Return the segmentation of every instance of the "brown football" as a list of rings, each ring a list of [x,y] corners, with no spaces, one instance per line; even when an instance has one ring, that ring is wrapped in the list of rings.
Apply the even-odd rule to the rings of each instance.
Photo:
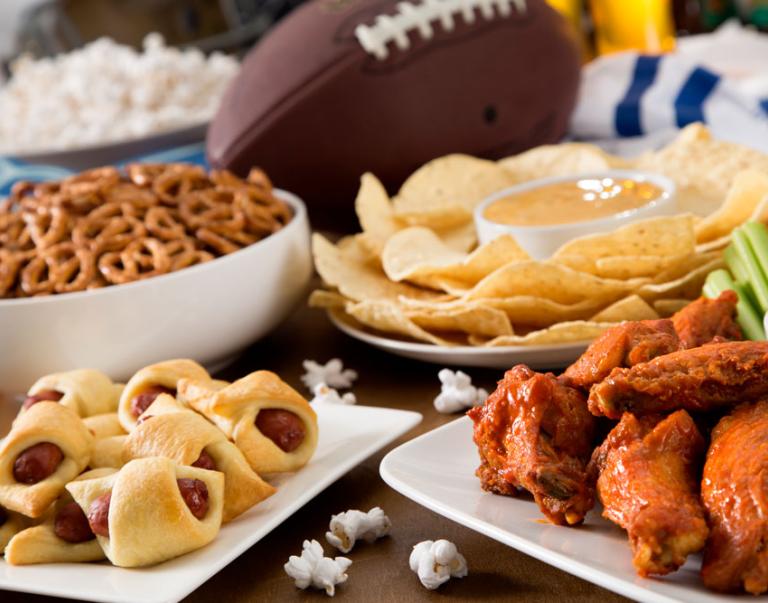
[[[393,0],[312,0],[286,17],[245,57],[241,72],[228,91],[207,135],[207,154],[211,164],[245,174],[252,165],[264,168],[276,184],[305,198],[311,204],[352,204],[362,172],[372,171],[391,189],[396,189],[411,172],[430,159],[456,151],[494,159],[562,138],[577,94],[581,61],[577,41],[565,21],[542,0],[427,0],[412,3]]]

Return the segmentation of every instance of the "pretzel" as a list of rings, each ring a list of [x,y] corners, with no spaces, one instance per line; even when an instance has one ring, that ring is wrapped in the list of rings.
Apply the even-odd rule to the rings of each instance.
[[[156,275],[167,273],[171,267],[171,261],[169,255],[161,241],[147,237],[133,240],[122,252],[110,252],[101,256],[98,263],[98,269],[107,281],[114,284],[120,284],[134,281]]]
[[[50,207],[52,208],[40,207],[36,213],[23,213],[22,218],[28,227],[31,238],[35,245],[39,249],[44,249],[61,242],[64,240],[69,230],[70,215],[67,211],[59,207]]]
[[[28,295],[34,295],[71,292],[84,290],[93,279],[95,271],[93,254],[89,250],[77,247],[73,242],[64,242],[37,252],[36,256],[23,268],[21,275],[21,288]]]
[[[145,222],[147,229],[151,235],[165,241],[177,240],[185,237],[185,231],[184,226],[175,220],[168,208],[157,206],[149,209],[145,216]]]
[[[111,203],[104,205],[87,216],[80,219],[72,232],[72,240],[76,245],[90,249],[97,255],[109,251],[121,251],[133,241],[147,235],[147,230],[144,224],[132,215],[133,211],[131,207],[124,204]]]
[[[194,240],[188,237],[170,241],[166,243],[165,247],[171,261],[171,271],[175,271],[180,269],[212,260],[215,257],[210,253],[196,248]]]
[[[178,205],[179,199],[194,191],[209,188],[210,184],[205,172],[201,167],[181,164],[173,164],[163,172],[156,176],[152,182],[152,190],[159,198],[161,202],[173,206]]]
[[[241,249],[277,231],[290,221],[292,214],[288,206],[273,194],[271,182],[263,171],[254,168],[245,180],[226,170],[212,170],[209,175],[198,165],[176,164],[132,164],[126,167],[127,177],[114,167],[97,168],[57,181],[41,183],[16,182],[8,198],[0,203],[0,297],[42,295],[84,290],[125,283],[189,267]]]

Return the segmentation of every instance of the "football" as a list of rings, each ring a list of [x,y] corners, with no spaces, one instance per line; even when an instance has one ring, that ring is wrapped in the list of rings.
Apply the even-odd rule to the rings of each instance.
[[[579,44],[565,20],[543,0],[418,0],[413,3],[393,0],[311,0],[286,17],[248,54],[207,133],[207,153],[210,164],[244,174],[253,166],[263,167],[278,186],[299,194],[311,204],[352,204],[362,173],[372,171],[393,191],[411,172],[430,159],[456,151],[494,159],[562,138],[577,96],[580,68]]]

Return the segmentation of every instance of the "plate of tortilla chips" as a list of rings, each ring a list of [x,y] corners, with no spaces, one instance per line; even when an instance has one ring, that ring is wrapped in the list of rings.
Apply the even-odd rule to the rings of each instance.
[[[363,175],[355,206],[363,232],[334,241],[315,233],[313,240],[314,261],[325,286],[310,295],[310,306],[328,310],[335,324],[349,335],[396,354],[444,364],[498,367],[521,361],[552,368],[570,363],[601,332],[622,321],[667,317],[700,295],[703,283],[708,273],[723,266],[722,251],[729,243],[731,231],[748,220],[768,220],[768,155],[743,146],[713,139],[704,125],[692,124],[665,148],[630,159],[609,155],[597,147],[577,142],[543,146],[496,162],[462,155],[451,155],[431,161],[412,174],[392,199],[374,174]],[[472,212],[485,197],[501,189],[535,179],[623,168],[640,169],[665,175],[676,182],[678,214],[634,222],[607,233],[595,234],[568,241],[546,261],[532,260],[509,234],[478,246]]]

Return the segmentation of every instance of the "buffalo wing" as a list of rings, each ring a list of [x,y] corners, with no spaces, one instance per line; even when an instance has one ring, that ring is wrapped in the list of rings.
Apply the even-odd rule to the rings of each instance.
[[[754,400],[768,394],[768,342],[743,341],[739,342],[715,343],[658,357],[648,362],[629,368],[617,368],[603,381],[593,386],[589,398],[589,409],[593,414],[618,419],[625,411],[643,415],[682,409],[701,411],[732,406],[741,401]]]
[[[601,446],[595,450],[589,469],[592,475],[597,475],[597,493],[604,507],[603,516],[627,530],[633,554],[633,562],[639,575],[663,575],[674,571],[684,564],[687,556],[704,548],[708,531],[699,497],[698,474],[705,443],[695,424],[686,411],[680,410],[664,418],[658,415],[638,418],[627,412]]]
[[[588,482],[586,468],[592,449],[595,420],[588,412],[583,394],[559,381],[551,374],[538,374],[522,364],[507,372],[495,391],[482,406],[468,411],[474,423],[474,440],[478,448],[481,464],[476,473],[484,489],[500,494],[515,495],[521,488],[530,491],[542,511],[554,524],[577,525],[593,505],[593,489]]]

